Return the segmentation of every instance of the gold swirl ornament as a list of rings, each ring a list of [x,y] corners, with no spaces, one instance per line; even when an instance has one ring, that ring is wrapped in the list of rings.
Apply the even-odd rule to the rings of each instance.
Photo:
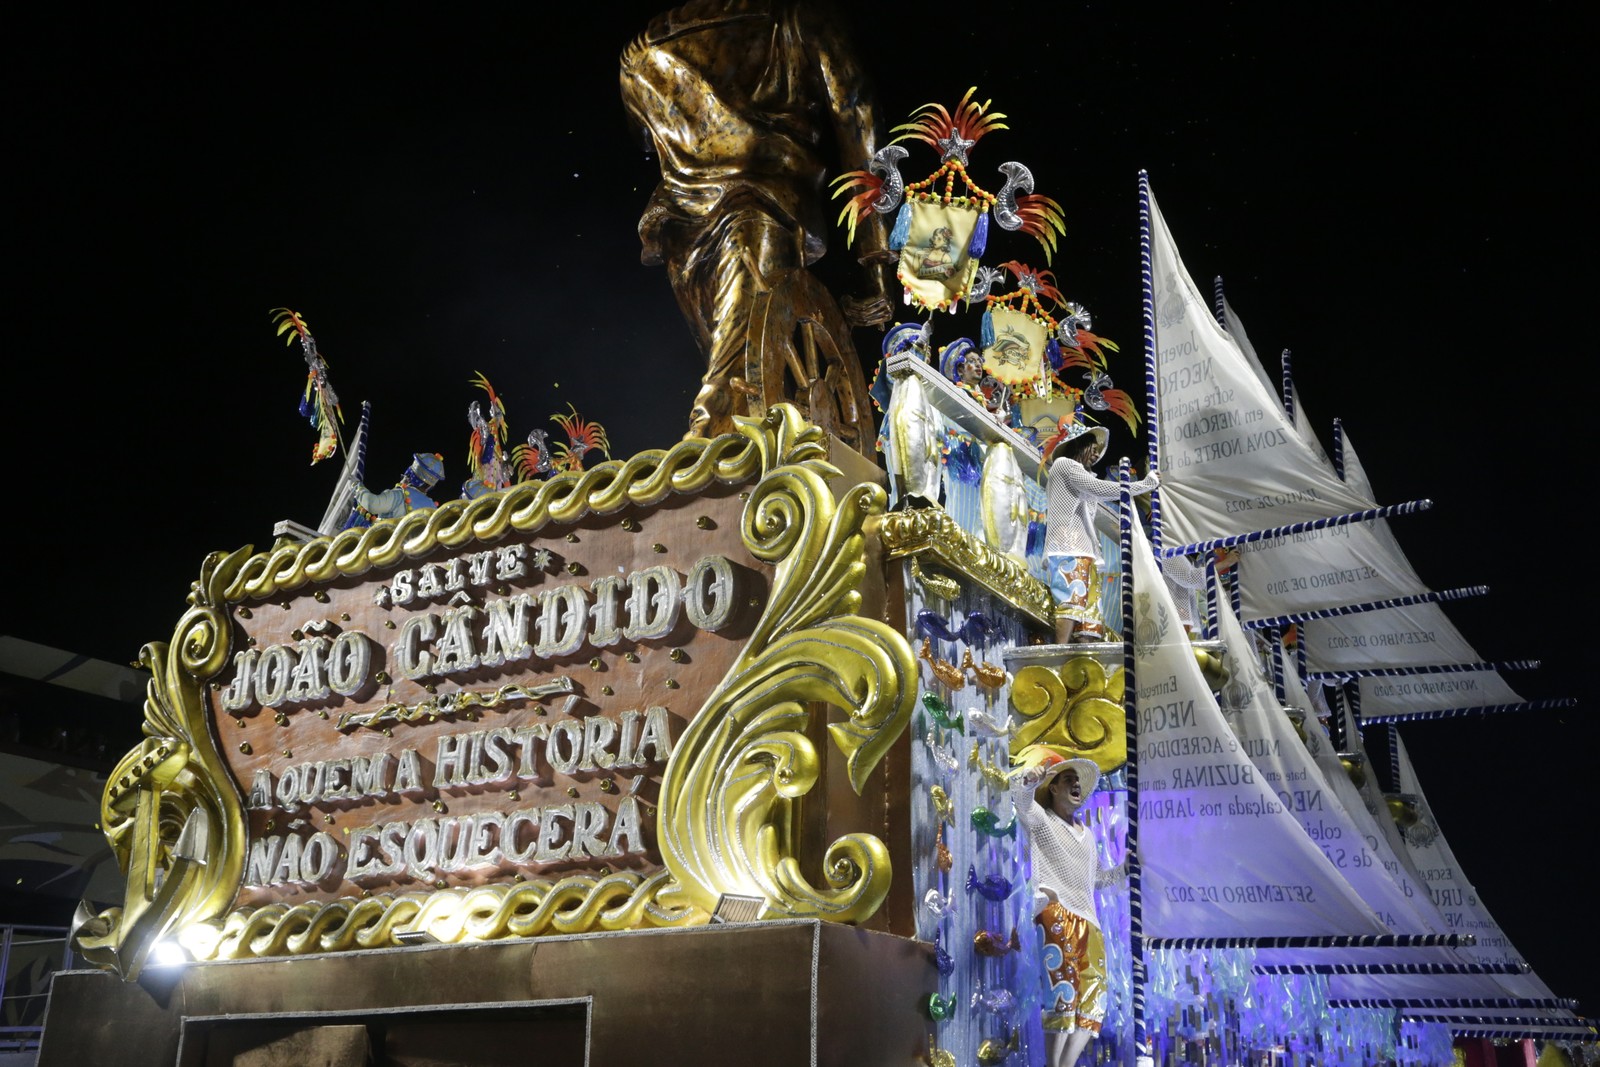
[[[188,597],[189,608],[177,624],[170,643],[152,642],[141,649],[141,664],[151,672],[145,703],[144,740],[115,766],[102,796],[101,825],[127,879],[123,906],[90,916],[82,905],[76,935],[78,951],[93,964],[115,970],[126,980],[137,978],[153,945],[178,929],[221,915],[233,897],[244,867],[245,835],[242,800],[213,741],[206,716],[202,687],[228,663],[231,628],[223,592],[234,580],[252,549],[246,548],[230,555],[215,553],[207,557]]]
[[[848,834],[831,843],[824,858],[825,889],[809,883],[793,853],[797,836],[793,802],[812,790],[820,775],[820,757],[806,734],[811,705],[819,701],[845,710],[848,720],[827,727],[834,744],[845,756],[849,780],[857,792],[910,720],[916,693],[916,663],[905,637],[882,622],[857,615],[867,560],[863,523],[884,511],[884,491],[872,484],[857,484],[836,503],[825,480],[840,473],[822,459],[822,431],[803,424],[793,407],[773,407],[763,420],[737,420],[740,432],[758,443],[765,473],[746,503],[740,532],[749,551],[776,566],[772,589],[765,611],[736,661],[679,741],[662,781],[659,838],[663,860],[677,881],[677,892],[664,898],[711,912],[723,893],[764,897],[763,917],[823,917],[839,921],[861,921],[877,910],[888,892],[891,876],[888,849],[869,833]]]
[[[1074,656],[1058,668],[1033,663],[1015,672],[1010,692],[1011,704],[1022,720],[1011,741],[1012,756],[1033,744],[1046,744],[1066,757],[1079,756],[1093,760],[1104,774],[1127,763],[1126,718],[1123,704],[1125,673],[1120,666],[1108,673],[1104,665],[1089,655]]]

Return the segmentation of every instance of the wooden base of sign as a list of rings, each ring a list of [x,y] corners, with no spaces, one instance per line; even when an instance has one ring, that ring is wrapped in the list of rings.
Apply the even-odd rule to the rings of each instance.
[[[427,945],[293,959],[263,959],[151,968],[134,984],[102,971],[64,972],[54,978],[38,1066],[276,1067],[307,1063],[475,1067],[517,1062],[596,1067],[756,1062],[770,1067],[917,1063],[925,1047],[928,1021],[919,1008],[936,986],[930,946],[896,936],[811,920],[452,945]]]

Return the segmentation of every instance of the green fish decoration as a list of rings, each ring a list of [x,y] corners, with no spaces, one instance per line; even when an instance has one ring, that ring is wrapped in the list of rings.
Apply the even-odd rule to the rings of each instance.
[[[923,704],[933,719],[939,726],[964,734],[964,728],[962,717],[958,712],[952,715],[951,708],[939,697],[933,693],[925,693],[923,697]]]

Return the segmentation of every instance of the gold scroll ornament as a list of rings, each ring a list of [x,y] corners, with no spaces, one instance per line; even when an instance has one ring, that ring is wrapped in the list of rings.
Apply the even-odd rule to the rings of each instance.
[[[1104,774],[1127,763],[1124,699],[1125,673],[1120,665],[1111,670],[1090,655],[1074,655],[1057,669],[1036,663],[1016,671],[1010,693],[1012,703],[1022,720],[1011,742],[1013,756],[1032,744],[1044,744],[1064,756],[1092,759]]]
[[[828,727],[857,791],[908,722],[915,697],[916,663],[904,636],[879,621],[857,617],[867,556],[863,524],[886,507],[881,488],[857,484],[836,502],[826,483],[841,473],[825,461],[826,435],[781,404],[759,419],[738,419],[736,433],[685,442],[478,498],[254,555],[250,548],[207,557],[170,644],[147,644],[141,658],[152,674],[145,705],[145,741],[117,764],[102,799],[102,826],[128,881],[124,906],[82,918],[78,946],[89,961],[134,979],[157,941],[171,937],[198,959],[285,955],[393,945],[398,933],[423,932],[445,942],[705,922],[721,893],[761,896],[766,916],[816,916],[854,922],[872,915],[888,891],[891,873],[885,844],[867,833],[845,835],[826,850],[823,889],[808,882],[795,855],[794,801],[816,785],[821,760],[804,731],[816,703],[838,706],[847,718]],[[752,554],[777,566],[770,598],[745,649],[685,732],[666,768],[659,805],[660,845],[667,870],[648,875],[626,872],[240,910],[225,914],[240,885],[246,846],[243,800],[213,741],[201,689],[230,661],[229,606],[455,547],[697,492],[715,484],[757,480],[744,510],[742,537]]]

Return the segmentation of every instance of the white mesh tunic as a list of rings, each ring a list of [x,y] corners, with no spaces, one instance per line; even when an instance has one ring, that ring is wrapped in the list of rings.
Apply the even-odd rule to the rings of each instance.
[[[1092,558],[1098,564],[1103,562],[1099,547],[1099,538],[1094,528],[1094,512],[1100,503],[1115,501],[1121,495],[1118,482],[1101,479],[1076,460],[1062,457],[1050,464],[1047,482],[1047,531],[1045,549],[1046,555],[1066,555]],[[1130,483],[1130,490],[1135,495],[1148,491],[1158,484],[1154,478],[1146,477]]]
[[[1093,832],[1087,827],[1066,822],[1030,798],[1017,806],[1030,838],[1034,883],[1041,888],[1048,888],[1066,910],[1098,925],[1093,897],[1098,867],[1098,856]]]

